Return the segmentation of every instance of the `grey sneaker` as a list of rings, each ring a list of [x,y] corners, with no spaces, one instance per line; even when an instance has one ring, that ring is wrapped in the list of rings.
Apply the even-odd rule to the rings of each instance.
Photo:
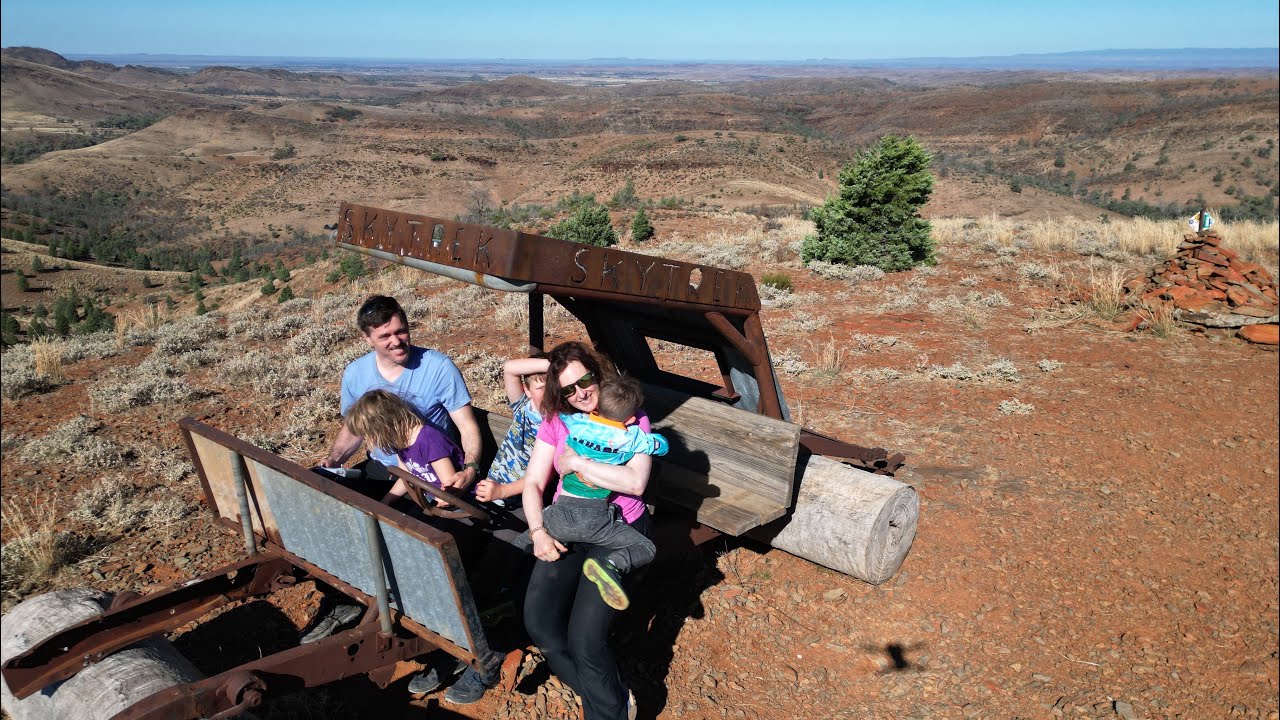
[[[412,677],[407,687],[409,693],[416,695],[426,694],[435,691],[443,684],[439,672],[434,666],[425,671],[419,672]],[[453,669],[448,672],[448,678],[454,678],[462,673],[470,667],[464,662],[458,661]]]
[[[411,679],[407,687],[409,693],[415,695],[419,695],[433,692],[441,686],[441,682],[437,671],[434,667],[426,671],[415,674]]]
[[[336,604],[323,614],[312,628],[300,637],[300,644],[306,644],[318,641],[330,636],[349,623],[359,618],[363,612],[363,607],[351,604]]]
[[[459,680],[446,691],[444,698],[447,702],[458,705],[465,705],[472,704],[480,700],[492,683],[486,683],[479,673],[472,668],[468,667]]]

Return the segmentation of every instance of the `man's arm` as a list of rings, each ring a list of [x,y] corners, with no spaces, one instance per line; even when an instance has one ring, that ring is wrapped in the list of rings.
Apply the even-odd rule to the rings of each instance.
[[[482,449],[482,445],[479,427],[474,414],[472,406],[468,403],[457,409],[449,412],[450,417],[459,432],[466,465],[454,476],[451,484],[442,479],[442,484],[448,487],[454,487],[462,489],[469,488],[478,478],[478,468],[469,463],[479,463]]]
[[[359,449],[363,442],[363,438],[355,435],[348,430],[344,422],[340,426],[338,435],[333,444],[331,451],[322,463],[322,467],[340,467]]]

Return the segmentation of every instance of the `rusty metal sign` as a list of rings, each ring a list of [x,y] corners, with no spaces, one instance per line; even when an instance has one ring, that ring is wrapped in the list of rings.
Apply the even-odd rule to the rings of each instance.
[[[534,234],[475,224],[465,224],[427,216],[345,203],[341,204],[336,241],[397,258],[412,258],[519,283],[536,283],[538,291],[552,294],[605,293],[704,309],[719,308],[739,313],[761,309],[754,278],[748,273],[571,242]]]

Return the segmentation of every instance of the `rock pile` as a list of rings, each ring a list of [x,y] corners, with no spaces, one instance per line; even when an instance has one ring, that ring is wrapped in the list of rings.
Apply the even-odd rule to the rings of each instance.
[[[1239,334],[1249,340],[1273,345],[1277,343],[1280,318],[1280,300],[1276,281],[1267,270],[1258,264],[1242,260],[1236,252],[1221,245],[1222,239],[1215,230],[1186,234],[1175,256],[1145,275],[1134,278],[1125,283],[1126,292],[1152,308],[1161,307],[1170,308],[1178,320],[1210,328],[1239,328]]]

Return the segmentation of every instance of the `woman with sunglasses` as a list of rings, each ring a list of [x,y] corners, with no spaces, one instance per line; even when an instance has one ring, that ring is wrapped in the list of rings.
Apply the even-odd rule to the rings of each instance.
[[[590,413],[598,409],[600,388],[617,374],[610,362],[579,342],[565,342],[550,351],[546,386],[541,409],[543,418],[525,476],[523,501],[536,560],[523,606],[526,629],[549,663],[551,671],[582,699],[585,720],[620,720],[634,716],[634,700],[622,683],[614,656],[608,645],[609,627],[616,611],[606,604],[594,583],[582,573],[588,557],[600,562],[606,556],[591,546],[565,547],[542,528],[544,493],[554,470],[558,478],[573,472],[598,487],[612,491],[620,516],[634,528],[648,535],[651,521],[642,497],[650,477],[651,456],[638,453],[624,465],[608,465],[582,458],[566,446],[569,433],[558,414],[577,412]],[[649,417],[639,410],[635,422],[643,432],[650,432]]]

